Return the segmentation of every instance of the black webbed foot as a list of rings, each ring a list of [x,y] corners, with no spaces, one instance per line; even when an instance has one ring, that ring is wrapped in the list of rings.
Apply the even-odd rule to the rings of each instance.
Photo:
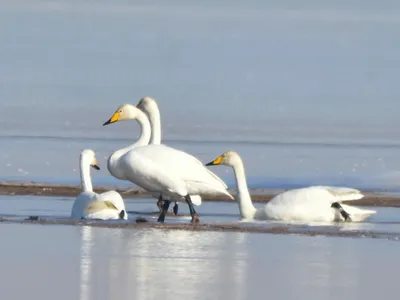
[[[161,213],[157,221],[158,222],[159,222],[163,223],[165,219],[165,216],[168,210],[170,203],[170,201],[168,200],[164,200],[163,203],[163,205]]]
[[[157,202],[157,206],[160,212],[162,212],[163,204],[163,200],[161,195],[160,195]]]
[[[192,218],[191,223],[198,223],[200,220],[198,215],[195,210],[193,206],[193,204],[191,200],[190,195],[188,195],[185,197],[187,204],[188,202],[190,213]]]
[[[174,215],[177,215],[178,213],[178,203],[175,203],[174,207],[173,208]]]
[[[339,202],[335,202],[333,203],[332,203],[331,207],[337,209],[338,209],[342,216],[345,220],[346,221],[351,221],[351,219],[350,214],[345,211]]]

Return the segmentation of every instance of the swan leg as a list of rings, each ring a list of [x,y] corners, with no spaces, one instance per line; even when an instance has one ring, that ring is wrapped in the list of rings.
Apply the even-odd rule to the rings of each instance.
[[[168,200],[164,200],[163,203],[163,205],[161,213],[157,221],[158,222],[164,223],[166,213],[167,213],[170,203],[170,201]]]
[[[160,212],[162,212],[163,206],[163,201],[161,193],[160,195],[157,202],[157,207],[158,207]]]
[[[173,211],[176,216],[178,213],[178,204],[176,201],[175,204],[173,208]]]
[[[185,199],[188,204],[190,212],[192,218],[191,223],[198,223],[199,221],[199,217],[196,212],[193,206],[193,204],[191,200],[190,195],[187,195],[185,198]]]
[[[124,209],[123,211],[122,209],[119,214],[119,218],[122,219],[124,219],[125,213]]]
[[[331,207],[334,208],[338,209],[342,216],[345,220],[346,221],[351,221],[351,219],[350,214],[346,212],[340,204],[341,203],[335,202],[333,203],[332,203]]]

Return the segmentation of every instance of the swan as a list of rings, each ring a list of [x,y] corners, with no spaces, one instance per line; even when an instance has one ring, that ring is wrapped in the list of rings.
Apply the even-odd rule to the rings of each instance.
[[[124,180],[130,181],[150,192],[169,197],[172,199],[184,199],[188,204],[190,212],[192,218],[191,222],[198,222],[199,218],[193,206],[192,197],[201,194],[224,194],[233,199],[227,190],[226,185],[214,174],[210,171],[196,158],[182,151],[163,145],[152,144],[148,145],[150,138],[151,129],[149,120],[143,111],[132,105],[128,104],[122,104],[115,112],[110,119],[103,124],[103,126],[125,120],[135,120],[139,123],[142,132],[138,143],[116,151],[109,157],[107,166],[110,173],[115,177]],[[170,204],[170,200],[165,200],[158,221],[164,222],[166,212]]]
[[[151,129],[151,133],[150,144],[154,144],[161,145],[161,123],[160,112],[156,100],[150,97],[143,97],[136,106],[136,107],[140,109],[147,115],[150,122]],[[192,202],[196,205],[201,205],[201,197],[198,195],[191,195]],[[173,209],[174,214],[177,215],[178,211],[178,205],[177,201],[183,200],[181,199],[176,199]],[[153,196],[158,197],[157,205],[161,212],[162,201],[158,194]],[[215,177],[227,188],[224,182],[216,176]],[[161,198],[168,200],[174,200],[164,196]]]
[[[98,170],[100,169],[98,165],[97,160],[93,151],[89,149],[86,149],[81,152],[80,159],[80,169],[81,183],[83,191],[77,196],[72,208],[71,214],[71,218],[76,219],[100,219],[104,220],[113,219],[122,219],[127,220],[128,217],[125,208],[124,202],[120,194],[115,191],[110,191],[100,194],[94,193],[90,176],[90,166]]]
[[[256,209],[252,203],[246,181],[244,166],[240,156],[235,152],[229,150],[205,166],[220,165],[227,165],[232,167],[234,171],[238,190],[236,197],[239,207],[241,218],[245,220],[272,220],[291,221],[322,222],[353,221],[359,222],[376,213],[375,211],[361,209],[339,203],[345,200],[357,200],[363,198],[361,192],[355,189],[340,187],[314,186],[290,190],[277,195],[268,202],[264,207]]]
[[[148,116],[150,123],[151,129],[151,133],[150,144],[157,144],[157,145],[161,144],[161,121],[160,114],[157,103],[154,98],[148,97],[143,97],[136,106],[136,107],[140,109]],[[156,194],[155,197],[158,197],[157,205],[161,212],[162,209],[162,199],[171,200],[164,196],[160,196]],[[175,200],[175,203],[173,209],[174,214],[177,215],[178,211],[178,204]],[[192,200],[193,204],[201,205],[201,198],[199,199],[200,201],[195,201],[193,198],[197,196],[192,196]]]

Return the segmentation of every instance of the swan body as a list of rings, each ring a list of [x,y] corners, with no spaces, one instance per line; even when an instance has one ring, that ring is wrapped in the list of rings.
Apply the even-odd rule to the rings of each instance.
[[[73,205],[71,213],[71,218],[76,219],[99,219],[103,220],[118,219],[123,219],[127,220],[127,214],[125,208],[124,202],[120,194],[115,191],[110,191],[100,194],[94,193],[90,176],[90,165],[96,169],[99,169],[95,155],[92,150],[87,149],[82,151],[80,158],[80,164],[81,182],[83,190],[77,197]]]
[[[157,103],[153,98],[149,97],[143,97],[139,102],[136,107],[143,111],[148,117],[150,123],[151,131],[151,135],[149,144],[161,145],[161,121],[160,112]],[[185,199],[174,197],[169,197],[165,195],[161,195],[164,200],[175,201],[174,211],[176,215],[178,211],[178,206],[177,202]],[[193,204],[197,206],[201,205],[202,200],[200,195],[191,195],[191,199]],[[159,194],[153,192],[152,196],[158,198]],[[162,205],[159,202],[158,205]],[[200,165],[202,163],[199,161]]]
[[[235,198],[238,202],[242,219],[247,220],[277,220],[286,221],[315,222],[335,222],[349,220],[359,222],[376,213],[375,211],[361,209],[340,203],[341,201],[350,200],[356,200],[364,198],[360,191],[355,189],[342,187],[314,186],[290,190],[277,195],[273,198],[262,208],[256,209],[252,203],[246,181],[244,167],[240,156],[235,152],[230,151],[225,153],[207,165],[218,165],[222,164],[232,166],[234,170],[238,189],[238,192]]]
[[[177,200],[185,199],[188,202],[192,217],[192,222],[196,212],[192,206],[192,197],[201,194],[224,194],[233,199],[226,189],[226,185],[215,175],[211,172],[198,160],[192,156],[182,151],[163,145],[154,144],[148,145],[150,138],[150,123],[148,118],[140,109],[128,104],[124,104],[118,108],[114,114],[104,125],[123,120],[137,120],[142,130],[141,139],[145,145],[141,146],[130,146],[116,151],[109,157],[108,164],[108,168],[111,174],[118,178],[130,181],[150,192],[164,195],[172,199]],[[163,221],[163,217],[159,220]]]

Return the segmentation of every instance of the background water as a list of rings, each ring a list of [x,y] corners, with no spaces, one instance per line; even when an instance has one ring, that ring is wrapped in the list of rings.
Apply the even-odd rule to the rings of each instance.
[[[253,299],[267,296],[274,299],[342,299],[344,295],[351,299],[375,299],[380,297],[383,290],[386,298],[395,299],[398,293],[397,284],[399,242],[385,240],[287,236],[238,233],[114,229],[73,226],[50,226],[3,224],[0,228],[3,237],[0,260],[2,267],[1,294],[6,299],[25,299],[29,298],[54,299],[151,299]],[[18,257],[14,261],[9,257]]]
[[[399,190],[400,166],[398,155],[400,133],[398,76],[400,68],[400,4],[396,1],[284,1],[203,1],[195,5],[182,0],[164,1],[11,1],[3,0],[0,7],[0,126],[0,179],[43,180],[61,182],[77,182],[77,158],[81,149],[89,147],[97,150],[102,166],[110,152],[131,142],[140,132],[133,121],[102,128],[101,124],[109,118],[120,103],[135,103],[146,94],[158,99],[162,115],[163,142],[190,152],[206,162],[228,149],[237,150],[244,158],[251,186],[285,187],[319,183],[352,185],[365,188]],[[104,167],[95,179],[95,184],[115,182]],[[225,168],[215,169],[231,185],[233,177]]]

